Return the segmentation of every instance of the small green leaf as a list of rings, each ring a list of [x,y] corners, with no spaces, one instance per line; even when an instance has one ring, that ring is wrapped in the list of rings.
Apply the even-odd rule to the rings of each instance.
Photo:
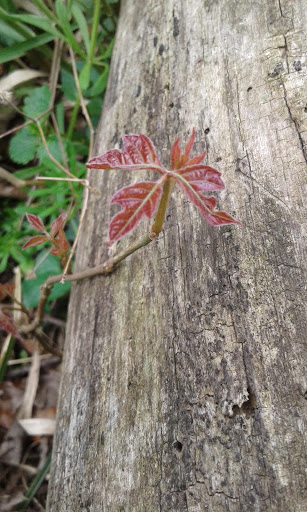
[[[58,258],[49,254],[44,260],[43,258],[46,253],[44,250],[36,259],[36,266],[42,259],[42,263],[37,268],[36,273],[37,277],[34,279],[24,280],[22,284],[22,293],[24,305],[28,308],[36,307],[39,301],[40,293],[40,286],[46,281],[49,276],[61,274],[63,270],[61,266]],[[56,283],[53,288],[48,301],[49,302],[66,294],[70,289],[71,285],[70,281],[63,284]]]
[[[103,53],[102,48],[101,50],[101,56],[100,54],[99,60],[105,60],[111,57],[115,39],[113,37],[112,39],[108,46]]]
[[[0,273],[3,273],[5,271],[7,264],[9,256],[9,253],[3,254],[2,255],[2,250],[0,253],[1,254],[0,269]]]
[[[33,135],[29,131],[27,127],[25,127],[18,131],[12,138],[9,145],[9,153],[10,157],[15,163],[22,164],[26,164],[34,158],[37,149],[39,144],[39,140]]]
[[[43,85],[42,87],[36,88],[25,98],[23,111],[29,116],[35,118],[41,114],[49,108],[50,101],[51,97],[51,92],[47,85]]]
[[[93,124],[95,130],[97,126],[100,118],[100,114],[102,107],[102,103],[103,101],[101,97],[96,96],[88,103],[87,108]]]
[[[57,139],[56,135],[50,135],[47,139],[47,145],[49,150],[51,154],[58,162],[62,162],[63,159],[62,152],[58,139]],[[46,151],[45,147],[41,144],[37,151],[37,155],[40,160],[44,163],[48,162],[50,160],[49,156]]]
[[[91,62],[86,62],[86,63],[81,72],[79,76],[79,82],[81,90],[83,91],[87,89],[89,84],[90,78],[91,66]]]
[[[70,101],[75,101],[77,95],[77,91],[73,75],[71,73],[64,69],[62,69],[61,72],[61,78],[62,90],[67,99],[72,100]]]
[[[47,252],[48,251],[44,250],[36,257],[35,262],[35,266],[37,266],[36,275],[38,276],[53,275],[59,274],[61,271],[61,266],[59,260],[55,257],[51,255],[46,256]]]
[[[109,71],[109,66],[105,64],[105,68],[104,70],[100,75],[98,79],[94,84],[87,92],[87,96],[91,97],[100,95],[106,88],[108,79]]]

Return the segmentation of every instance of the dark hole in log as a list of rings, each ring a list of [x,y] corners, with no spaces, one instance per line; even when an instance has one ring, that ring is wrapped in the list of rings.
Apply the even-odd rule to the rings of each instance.
[[[252,416],[257,406],[256,397],[254,393],[249,389],[251,388],[247,388],[247,389],[249,396],[248,400],[243,403],[241,407],[237,406],[236,404],[233,408],[233,417],[235,417],[238,415],[243,415],[248,418]]]
[[[174,449],[180,453],[182,450],[183,446],[181,442],[177,440],[173,443],[173,447],[176,448]]]

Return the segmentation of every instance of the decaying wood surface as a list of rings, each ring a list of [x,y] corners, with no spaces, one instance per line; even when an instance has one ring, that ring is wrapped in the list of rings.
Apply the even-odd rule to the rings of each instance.
[[[307,100],[306,89],[306,9],[303,0],[259,0],[251,2],[232,0],[155,1],[125,0],[122,5],[107,94],[97,135],[96,155],[118,144],[123,133],[143,133],[151,137],[166,165],[173,140],[180,135],[184,143],[194,126],[196,130],[195,155],[207,147],[207,162],[222,171],[227,190],[218,195],[221,207],[243,222],[243,227],[211,228],[178,191],[172,199],[164,232],[159,240],[130,257],[109,277],[98,277],[74,285],[70,303],[67,340],[50,486],[48,511],[126,512],[195,512],[250,511],[307,512],[305,422],[307,405],[304,340],[307,331],[304,323],[303,224],[304,217],[303,190],[306,179]],[[144,178],[144,174],[113,171],[91,171],[91,183],[102,191],[100,198],[92,195],[78,252],[77,270],[102,263],[109,256],[106,244],[108,221],[117,209],[109,206],[110,197],[119,187]],[[119,243],[109,254],[137,239],[149,226],[145,221],[134,235]]]

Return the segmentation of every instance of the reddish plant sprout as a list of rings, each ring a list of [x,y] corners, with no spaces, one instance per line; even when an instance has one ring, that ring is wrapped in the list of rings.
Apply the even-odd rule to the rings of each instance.
[[[86,165],[89,169],[104,169],[108,170],[117,169],[127,171],[132,170],[148,170],[155,171],[162,175],[157,182],[141,182],[134,185],[123,187],[111,198],[111,204],[118,204],[123,208],[111,220],[109,227],[109,237],[108,246],[112,244],[134,229],[143,216],[152,217],[162,205],[162,197],[167,181],[171,180],[176,183],[188,198],[198,209],[201,214],[210,225],[217,226],[228,224],[242,224],[226,212],[215,209],[217,201],[213,196],[203,195],[209,191],[217,191],[225,188],[220,172],[213,168],[201,163],[206,153],[190,158],[191,152],[195,137],[194,129],[182,155],[179,146],[179,138],[174,142],[171,153],[171,170],[166,169],[160,162],[152,142],[145,135],[127,135],[123,137],[123,152],[116,149],[109,150],[104,155],[92,158]]]
[[[29,239],[28,242],[21,248],[24,249],[36,246],[47,241],[51,243],[53,247],[50,253],[55,256],[59,256],[61,261],[61,265],[65,267],[67,261],[68,255],[69,245],[66,239],[65,234],[63,228],[68,213],[64,212],[51,224],[50,235],[47,231],[42,221],[38,216],[31,214],[26,214],[27,219],[30,224],[35,230],[40,231],[44,235],[37,235]]]

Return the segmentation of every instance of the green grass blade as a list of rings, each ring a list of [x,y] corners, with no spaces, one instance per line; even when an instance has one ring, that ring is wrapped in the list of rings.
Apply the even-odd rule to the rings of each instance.
[[[92,67],[91,62],[87,61],[79,75],[79,82],[81,90],[84,91],[88,88],[89,83],[90,79],[91,65]]]
[[[0,31],[2,36],[5,36],[10,38],[12,42],[21,42],[25,40],[25,36],[23,35],[10,24],[6,22],[2,19],[0,19]],[[1,10],[0,12],[0,17],[1,15]]]
[[[4,19],[8,21],[14,21],[23,23],[37,27],[48,33],[52,34],[55,37],[66,40],[65,36],[55,28],[53,23],[46,17],[34,15],[26,14],[17,14],[15,15],[6,15]],[[3,14],[3,10],[1,10],[0,13]]]
[[[90,49],[90,40],[87,22],[86,19],[81,10],[77,4],[73,4],[71,11],[77,23],[82,36],[86,51],[89,55]]]
[[[65,131],[65,119],[64,106],[62,102],[61,102],[56,105],[56,119],[58,126],[60,134],[63,135]]]
[[[106,89],[109,72],[109,67],[106,63],[105,68],[101,74],[98,79],[94,84],[87,92],[87,96],[93,97],[99,95]]]
[[[17,506],[15,510],[26,510],[28,507],[31,501],[35,496],[38,490],[41,486],[46,477],[46,476],[50,469],[51,457],[51,451],[47,457],[43,466],[37,474],[33,480],[30,486],[25,494],[26,499]]]
[[[24,213],[32,213],[40,216],[42,220],[54,213],[56,213],[61,210],[62,206],[65,209],[69,200],[69,198],[52,205],[52,206],[42,209],[42,205],[32,206],[22,205],[18,205],[16,208],[16,212],[20,214],[20,215]]]
[[[52,11],[48,9],[48,8],[42,0],[32,0],[33,2],[39,10],[49,18],[54,21],[56,21],[56,18]]]
[[[9,61],[14,60],[24,55],[28,51],[43,45],[49,42],[55,38],[51,35],[45,33],[27,40],[20,43],[16,43],[16,44],[4,49],[1,49],[0,56],[0,63],[4,63]]]
[[[83,58],[86,59],[86,56],[75,39],[71,23],[70,23],[68,10],[62,0],[57,0],[55,5],[58,18],[58,23],[63,31],[67,39],[68,44],[70,45],[75,52]]]

